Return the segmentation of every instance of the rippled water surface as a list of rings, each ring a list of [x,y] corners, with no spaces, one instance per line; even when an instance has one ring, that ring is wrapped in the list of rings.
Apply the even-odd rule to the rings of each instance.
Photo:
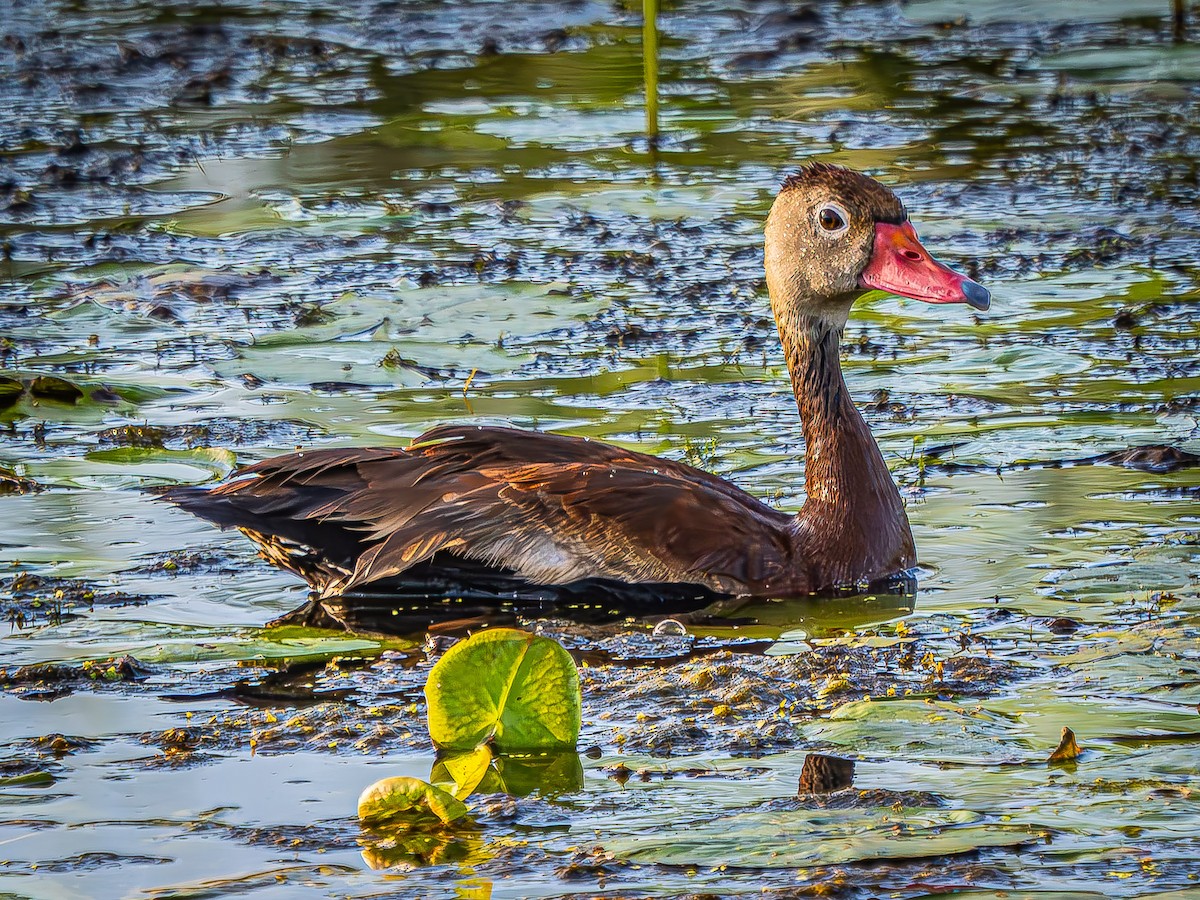
[[[0,612],[0,898],[737,896],[1198,896],[1200,726],[1200,469],[1112,465],[1095,458],[1147,444],[1200,452],[1200,30],[1173,41],[1167,0],[1077,3],[677,2],[662,11],[662,142],[645,141],[638,5],[593,3],[0,2]],[[474,830],[405,843],[361,831],[353,814],[358,791],[384,775],[428,777],[434,756],[423,726],[420,689],[435,647],[262,624],[301,603],[303,587],[257,560],[249,543],[147,499],[143,487],[218,479],[233,466],[299,447],[396,443],[442,421],[502,422],[601,438],[704,465],[790,510],[803,501],[802,438],[762,284],[761,224],[780,179],[807,158],[862,167],[897,187],[930,249],[994,290],[989,314],[873,295],[857,305],[842,364],[907,500],[922,563],[917,597],[817,601],[755,611],[761,624],[666,637],[545,623],[584,661],[584,757],[505,775],[511,794],[476,798]],[[856,757],[858,792],[825,803],[795,798],[802,759],[812,749]],[[1075,764],[1045,764],[1067,725],[1085,750]]]

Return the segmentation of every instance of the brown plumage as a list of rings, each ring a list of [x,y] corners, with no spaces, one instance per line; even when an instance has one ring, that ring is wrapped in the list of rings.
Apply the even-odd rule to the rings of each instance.
[[[787,597],[896,573],[915,564],[915,550],[902,503],[869,429],[850,399],[838,362],[838,340],[853,300],[874,286],[939,302],[964,302],[986,309],[987,291],[929,259],[908,224],[903,206],[891,191],[867,177],[840,167],[813,164],[784,182],[766,226],[766,266],[769,291],[805,433],[807,501],[797,515],[776,511],[733,485],[690,466],[584,439],[498,427],[442,426],[423,434],[408,448],[328,449],[291,454],[252,465],[213,489],[178,488],[165,498],[223,527],[237,527],[258,543],[265,558],[306,578],[330,609],[352,591],[459,589],[485,597],[540,596],[593,587],[679,595]]]

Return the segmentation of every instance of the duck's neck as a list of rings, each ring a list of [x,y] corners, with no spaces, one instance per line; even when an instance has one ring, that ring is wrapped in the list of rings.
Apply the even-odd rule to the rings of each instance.
[[[867,424],[853,402],[843,378],[839,358],[839,342],[844,321],[818,316],[796,315],[791,321],[781,321],[780,334],[802,423],[805,442],[805,480],[807,500],[798,518],[830,544],[822,551],[825,555],[844,553],[847,570],[837,577],[859,578],[854,569],[860,562],[868,568],[894,565],[900,569],[913,564],[912,540],[901,500],[882,455]]]

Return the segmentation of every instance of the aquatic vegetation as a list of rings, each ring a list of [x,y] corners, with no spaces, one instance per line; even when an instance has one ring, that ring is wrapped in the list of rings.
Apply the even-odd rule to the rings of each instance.
[[[453,646],[431,669],[425,687],[429,731],[440,752],[430,777],[434,784],[404,776],[384,778],[365,789],[358,801],[358,817],[365,827],[395,824],[407,829],[421,826],[430,816],[447,826],[469,813],[461,801],[480,789],[526,795],[519,773],[493,767],[494,759],[523,754],[526,759],[514,760],[516,770],[524,770],[526,783],[534,775],[532,787],[552,791],[563,788],[561,766],[557,772],[554,765],[569,758],[579,763],[574,752],[581,725],[581,696],[578,674],[572,657],[553,639],[517,630],[504,628],[481,631]],[[449,785],[451,794],[437,785]],[[537,759],[532,768],[526,761]]]

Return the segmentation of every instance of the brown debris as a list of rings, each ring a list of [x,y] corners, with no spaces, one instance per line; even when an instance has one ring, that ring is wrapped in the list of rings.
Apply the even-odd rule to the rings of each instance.
[[[1073,761],[1080,755],[1082,751],[1076,740],[1074,733],[1070,728],[1063,726],[1062,735],[1058,746],[1048,759],[1048,763],[1057,763]]]
[[[42,490],[41,486],[31,479],[21,476],[4,466],[0,466],[0,495],[7,494],[15,494],[32,493]]]
[[[1140,446],[1101,455],[1095,458],[1095,462],[1157,473],[1166,473],[1200,465],[1200,455],[1172,446],[1159,444]]]
[[[1046,626],[1048,630],[1055,634],[1062,635],[1067,635],[1072,634],[1080,628],[1082,623],[1074,619],[1063,617],[1058,617],[1047,621]]]
[[[854,760],[818,753],[810,753],[805,757],[799,782],[799,796],[818,794],[826,794],[851,787],[853,782],[855,765]]]

